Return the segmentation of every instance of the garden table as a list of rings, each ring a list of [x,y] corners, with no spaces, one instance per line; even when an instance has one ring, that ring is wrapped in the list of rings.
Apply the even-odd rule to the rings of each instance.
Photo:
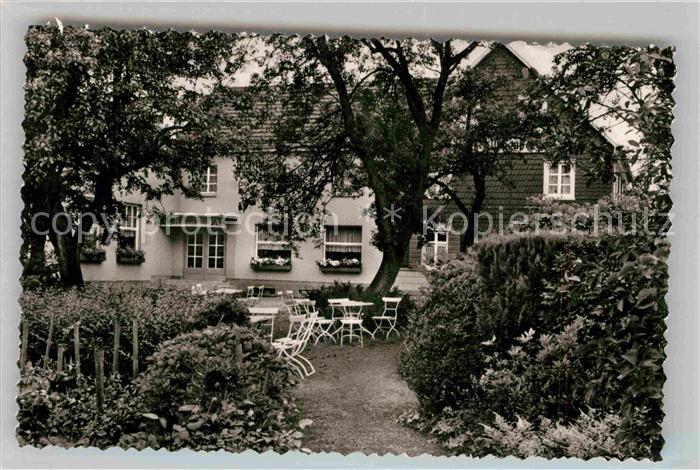
[[[274,321],[277,314],[278,314],[279,308],[275,307],[249,307],[249,315],[248,319],[252,325],[258,324],[270,326],[270,336],[272,341],[274,334]]]
[[[362,347],[363,345],[363,340],[362,333],[365,332],[372,337],[372,333],[363,326],[361,317],[363,308],[366,307],[374,306],[374,304],[370,302],[357,301],[351,300],[345,300],[335,304],[335,306],[340,308],[343,313],[343,318],[340,319],[341,325],[340,327],[334,334],[340,331],[341,346],[343,343],[343,338],[348,337],[351,344],[354,337],[359,337]],[[343,334],[344,327],[348,326],[349,333]],[[358,327],[359,334],[354,332],[354,327]]]
[[[213,291],[214,294],[220,294],[235,295],[243,293],[243,290],[231,288],[219,288]]]

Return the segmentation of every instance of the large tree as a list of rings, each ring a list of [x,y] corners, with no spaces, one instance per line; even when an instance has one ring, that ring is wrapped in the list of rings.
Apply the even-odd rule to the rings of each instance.
[[[249,91],[258,101],[254,128],[268,129],[259,139],[248,139],[248,145],[237,152],[237,175],[240,179],[244,205],[260,204],[294,213],[304,212],[319,215],[319,208],[340,189],[368,187],[374,200],[371,210],[377,228],[373,241],[383,255],[379,270],[368,288],[382,293],[392,287],[413,234],[423,231],[423,198],[428,188],[435,142],[443,121],[444,100],[448,83],[477,43],[456,44],[452,41],[431,41],[313,37],[291,37],[276,35],[265,40],[260,66],[262,71],[253,78]],[[318,217],[309,217],[308,224],[317,223]]]
[[[229,153],[233,134],[220,131],[230,119],[221,106],[237,98],[224,83],[239,68],[241,56],[234,53],[237,36],[213,32],[204,34],[140,30],[84,29],[56,26],[31,27],[26,36],[26,101],[24,158],[25,168],[22,195],[25,205],[22,215],[25,241],[22,256],[25,276],[34,273],[43,265],[46,232],[59,261],[61,280],[66,287],[83,283],[79,260],[79,243],[95,222],[105,227],[105,237],[119,211],[118,196],[137,191],[151,200],[178,190],[190,197],[198,197],[196,182],[213,157]]]

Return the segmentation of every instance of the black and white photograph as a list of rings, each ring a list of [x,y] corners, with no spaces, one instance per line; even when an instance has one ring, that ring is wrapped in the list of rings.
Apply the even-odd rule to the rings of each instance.
[[[676,47],[641,38],[632,43],[481,38],[468,31],[461,35],[322,33],[292,34],[264,29],[100,24],[51,17],[25,30],[21,210],[19,325],[12,334],[18,337],[15,438],[20,448],[106,449],[285,452],[380,455],[662,460],[668,301],[673,216],[671,193]]]

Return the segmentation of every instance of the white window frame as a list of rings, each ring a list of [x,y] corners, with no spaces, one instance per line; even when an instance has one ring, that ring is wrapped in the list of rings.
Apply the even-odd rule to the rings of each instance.
[[[359,247],[360,251],[360,262],[362,262],[362,248],[363,230],[361,225],[339,225],[337,226],[324,226],[323,241],[323,261],[326,261],[326,252],[328,247],[334,247],[332,246],[341,247]],[[329,230],[330,229],[327,227],[331,227],[330,230],[335,230],[340,227],[345,227],[360,228],[360,242],[328,242],[326,237]]]
[[[128,232],[133,233],[135,241],[134,249],[139,251],[141,243],[140,232],[141,206],[138,204],[124,203],[124,215],[120,221],[119,230],[120,233]],[[130,212],[134,212],[134,214],[130,216]],[[130,223],[133,219],[133,225]]]
[[[576,173],[575,162],[569,162],[569,172],[564,171],[567,164],[561,163],[557,165],[556,171],[554,171],[549,162],[544,162],[543,181],[543,194],[545,198],[561,200],[575,200],[575,189]],[[562,177],[567,174],[570,176],[569,193],[567,194],[562,194]],[[557,181],[556,185],[557,189],[557,192],[550,192],[549,189],[550,184],[549,180],[551,175],[557,175]]]
[[[218,186],[218,167],[216,164],[208,165],[205,175],[204,174],[203,190],[201,193],[202,196],[215,196],[217,192]],[[214,181],[211,180],[214,179]]]
[[[282,246],[291,251],[291,245],[288,240],[276,241],[260,241],[259,236],[259,231],[261,226],[268,227],[268,224],[259,224],[255,226],[255,257],[260,259],[259,250],[259,244]],[[290,262],[291,260],[291,252],[290,254]]]
[[[185,256],[185,265],[186,269],[199,270],[204,268],[205,260],[205,255],[204,251],[205,245],[204,233],[201,231],[193,233],[186,234],[186,240],[185,247],[186,251]],[[194,247],[193,255],[190,256],[189,249],[191,246]],[[201,254],[197,255],[196,247],[201,247]],[[201,260],[201,265],[196,267],[196,262],[197,258]],[[201,237],[201,243],[197,243],[197,237]],[[190,244],[190,237],[193,237],[194,243]],[[190,267],[190,259],[194,260],[193,261],[193,265]]]
[[[215,231],[215,232],[207,234],[207,254],[206,269],[211,270],[223,270],[225,266],[226,247],[225,238],[226,234],[222,231]],[[218,254],[218,247],[222,248],[220,257]],[[214,256],[211,255],[211,248],[214,247]],[[212,237],[215,237],[215,242],[217,243],[212,244]],[[214,266],[209,266],[212,259],[214,262]],[[221,261],[221,265],[219,268],[218,263],[219,259]]]
[[[436,263],[438,260],[438,256],[441,247],[444,247],[444,252],[449,255],[449,238],[450,230],[446,228],[438,227],[433,229],[433,240],[427,240],[422,250],[421,259],[424,264],[426,260],[427,261],[432,261],[432,263]],[[425,255],[427,251],[427,248],[431,248],[433,252],[428,260],[425,259],[423,255]],[[446,234],[445,235],[445,241],[438,241],[438,234],[442,233]]]

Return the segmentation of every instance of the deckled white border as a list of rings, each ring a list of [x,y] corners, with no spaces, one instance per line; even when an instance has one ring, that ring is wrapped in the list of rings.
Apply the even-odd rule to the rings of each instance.
[[[1,436],[2,468],[82,467],[99,468],[179,467],[330,468],[450,468],[467,467],[509,468],[642,467],[697,468],[699,434],[698,383],[699,306],[698,284],[698,202],[699,162],[698,133],[698,4],[609,3],[581,4],[564,3],[510,4],[351,4],[149,3],[17,3],[5,1],[2,7],[1,74],[1,218],[0,252],[2,271],[0,328],[2,336]],[[666,442],[662,463],[593,460],[495,459],[443,458],[394,456],[321,454],[307,456],[296,453],[286,455],[246,453],[241,454],[180,452],[45,448],[18,448],[14,435],[16,405],[14,400],[18,373],[15,363],[18,353],[18,305],[20,265],[18,261],[21,166],[23,99],[23,37],[29,24],[41,24],[57,16],[66,24],[109,25],[115,27],[164,27],[212,29],[329,33],[353,31],[356,35],[405,34],[474,39],[525,40],[640,44],[640,41],[679,47],[676,57],[678,68],[676,97],[673,195],[675,215],[670,265],[671,287],[668,299],[671,315],[668,319],[664,435]]]

